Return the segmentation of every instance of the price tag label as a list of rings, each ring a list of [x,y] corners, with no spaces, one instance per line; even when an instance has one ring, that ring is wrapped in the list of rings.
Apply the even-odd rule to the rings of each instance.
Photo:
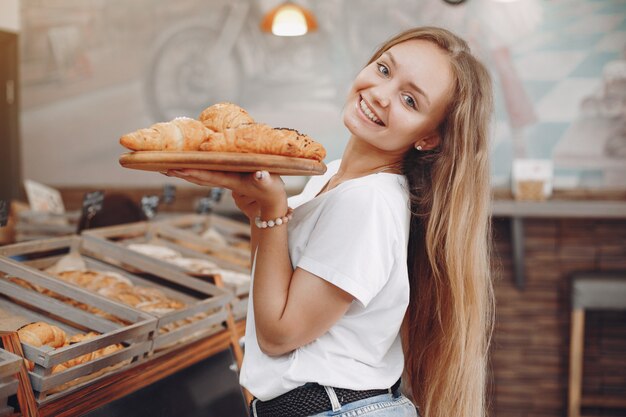
[[[2,227],[6,226],[8,222],[9,212],[9,206],[6,200],[0,200],[0,227]]]
[[[223,188],[212,188],[210,191],[208,196],[200,199],[196,208],[197,214],[206,214],[211,213],[214,208],[219,202],[223,196],[224,190]]]
[[[199,214],[210,214],[215,204],[213,200],[209,197],[204,197],[199,200],[196,208],[196,212]]]
[[[59,191],[40,183],[28,179],[24,181],[24,185],[30,207],[32,211],[59,214],[65,214],[65,209],[61,195]]]
[[[174,202],[176,195],[176,189],[174,185],[166,184],[168,185],[164,185],[163,190],[163,202],[166,204],[170,204]]]
[[[210,191],[209,196],[214,202],[216,205],[220,201],[222,197],[224,192],[224,188],[212,188]]]
[[[104,196],[104,191],[94,191],[85,194],[83,200],[82,207],[82,211],[83,215],[90,219],[103,208]]]
[[[152,219],[156,215],[158,207],[160,200],[159,196],[155,195],[150,195],[141,197],[141,206],[144,213],[148,219]]]

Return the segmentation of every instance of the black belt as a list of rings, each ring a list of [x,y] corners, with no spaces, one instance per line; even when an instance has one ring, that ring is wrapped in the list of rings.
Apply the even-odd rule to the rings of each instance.
[[[262,401],[255,399],[251,404],[250,415],[260,417],[306,417],[326,411],[332,410],[332,404],[324,387],[315,383],[309,383],[290,391],[271,400],[266,401]],[[399,389],[401,380],[400,379],[389,389],[379,389],[359,391],[339,388],[333,388],[341,405],[383,394],[393,393]],[[257,409],[255,414],[253,409]]]

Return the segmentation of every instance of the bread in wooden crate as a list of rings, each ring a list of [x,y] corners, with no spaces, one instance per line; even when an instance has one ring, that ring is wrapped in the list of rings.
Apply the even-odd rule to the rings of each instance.
[[[24,356],[30,369],[29,376],[39,404],[45,403],[65,394],[69,388],[73,388],[104,374],[123,367],[132,361],[144,359],[152,344],[150,337],[156,327],[156,319],[145,313],[138,314],[128,308],[116,305],[81,290],[77,290],[62,282],[57,282],[40,271],[21,264],[12,259],[0,255],[0,315],[3,320],[9,319],[28,324],[16,331],[21,342]],[[42,245],[29,242],[16,246],[21,249],[33,245]],[[110,320],[105,316],[118,317],[124,324]],[[62,300],[75,300],[73,304]]]
[[[36,347],[48,346],[55,349],[95,338],[101,334],[94,332],[89,332],[85,334],[76,334],[70,337],[60,328],[42,321],[38,321],[27,325],[19,329],[17,333],[21,342]],[[87,353],[52,367],[51,373],[54,374],[110,354],[123,349],[123,344],[117,343]],[[80,382],[80,379],[72,380],[49,391],[48,393],[53,393],[61,391]],[[24,359],[30,372],[34,370],[34,362]],[[119,367],[131,362],[126,360],[119,363]],[[109,368],[96,375],[90,375],[92,378],[105,372],[112,369]]]

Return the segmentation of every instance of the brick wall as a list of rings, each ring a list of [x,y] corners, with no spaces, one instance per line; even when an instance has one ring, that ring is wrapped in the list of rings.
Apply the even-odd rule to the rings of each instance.
[[[585,220],[529,219],[524,220],[526,288],[518,291],[513,282],[510,236],[510,219],[494,219],[495,251],[494,262],[497,309],[496,326],[492,349],[492,357],[491,416],[504,417],[553,417],[566,415],[569,347],[570,276],[574,271],[626,269],[626,220]],[[604,407],[587,407],[585,416],[626,416],[626,382],[626,312],[593,312],[587,315],[583,385],[583,403],[601,403]],[[623,408],[606,408],[612,403]]]

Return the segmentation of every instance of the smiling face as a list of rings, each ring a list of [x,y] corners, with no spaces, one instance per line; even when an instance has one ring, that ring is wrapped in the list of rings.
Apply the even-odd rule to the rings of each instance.
[[[344,124],[356,138],[364,141],[381,152],[403,154],[416,144],[420,144],[424,150],[433,148],[439,143],[437,128],[443,119],[445,110],[450,99],[453,77],[448,57],[437,45],[424,40],[409,40],[393,46],[361,71],[353,82],[343,114]]]

